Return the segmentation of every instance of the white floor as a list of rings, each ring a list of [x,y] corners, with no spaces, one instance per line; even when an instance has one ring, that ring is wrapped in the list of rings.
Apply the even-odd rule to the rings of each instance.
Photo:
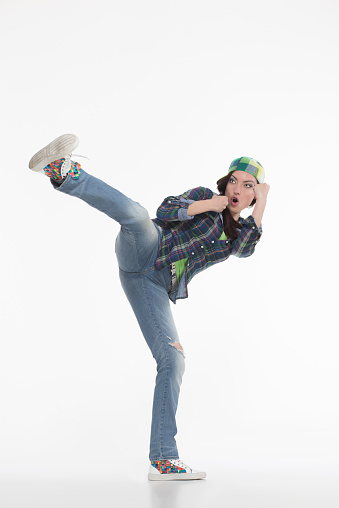
[[[82,457],[80,446],[76,451],[70,446],[68,451],[64,449],[59,457],[55,448],[46,449],[44,455],[31,454],[29,457],[22,452],[11,465],[10,456],[5,460],[0,454],[0,508],[204,508],[318,508],[339,508],[339,450],[336,429],[329,427],[318,432],[309,432],[304,428],[290,428],[288,432],[281,427],[259,432],[253,428],[249,431],[229,431],[220,439],[200,439],[198,456],[194,440],[186,439],[183,446],[193,468],[207,470],[206,480],[166,482],[151,482],[147,481],[148,463],[137,446],[133,460],[130,455],[122,455],[109,443],[102,447],[102,455],[96,454],[89,441]]]
[[[190,482],[150,482],[142,475],[130,479],[126,473],[116,473],[112,478],[94,477],[56,477],[52,478],[42,477],[0,477],[0,508],[110,508],[114,507],[139,508],[174,508],[199,507],[260,508],[337,508],[339,504],[338,483],[338,472],[307,472],[297,471],[289,472],[252,469],[238,464],[233,469],[228,465],[222,469],[212,465],[207,469],[208,479]]]

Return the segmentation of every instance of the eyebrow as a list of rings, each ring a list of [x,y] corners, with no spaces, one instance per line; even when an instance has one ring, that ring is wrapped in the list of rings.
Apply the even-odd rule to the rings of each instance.
[[[256,183],[251,180],[247,180],[247,181],[242,182],[245,183],[254,183],[252,184]],[[233,175],[230,176],[232,177],[238,181],[238,179]]]

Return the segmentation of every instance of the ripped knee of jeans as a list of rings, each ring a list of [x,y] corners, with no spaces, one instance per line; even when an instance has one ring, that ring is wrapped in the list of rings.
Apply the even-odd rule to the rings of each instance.
[[[179,353],[183,354],[184,358],[185,356],[184,351],[182,346],[179,342],[169,342],[169,344],[170,346],[175,348]],[[171,338],[167,336],[167,337],[169,340],[169,341],[173,340]]]

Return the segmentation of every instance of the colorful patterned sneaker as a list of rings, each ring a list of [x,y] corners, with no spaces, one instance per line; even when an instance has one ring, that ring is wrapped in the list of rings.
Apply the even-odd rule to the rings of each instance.
[[[73,150],[79,145],[79,140],[77,136],[73,134],[66,134],[61,136],[60,136],[36,153],[31,159],[29,163],[29,168],[36,172],[41,172],[54,179],[63,179],[69,172],[74,178],[78,178],[81,170],[80,164],[70,160]]]
[[[78,163],[71,160],[70,161],[71,153],[64,158],[59,159],[52,162],[42,169],[46,175],[54,180],[61,180],[65,178],[69,174],[75,179],[79,178],[81,171],[81,165]]]
[[[152,481],[160,481],[183,480],[193,480],[206,478],[206,473],[201,471],[197,471],[193,470],[185,464],[179,459],[164,459],[162,460],[155,460],[151,461],[150,469],[149,470],[148,479]]]

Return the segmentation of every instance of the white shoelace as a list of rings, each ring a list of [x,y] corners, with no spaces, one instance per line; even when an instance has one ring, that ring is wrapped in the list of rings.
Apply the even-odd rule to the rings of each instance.
[[[62,165],[60,170],[62,179],[63,178],[65,178],[67,174],[70,169],[71,165],[71,159],[72,155],[89,160],[89,158],[85,156],[77,154],[71,154],[73,153],[69,154],[65,157],[65,160]]]
[[[179,459],[174,459],[176,460],[170,460],[170,462],[171,462],[175,465],[186,470],[190,471],[192,469],[188,467],[183,461]]]

